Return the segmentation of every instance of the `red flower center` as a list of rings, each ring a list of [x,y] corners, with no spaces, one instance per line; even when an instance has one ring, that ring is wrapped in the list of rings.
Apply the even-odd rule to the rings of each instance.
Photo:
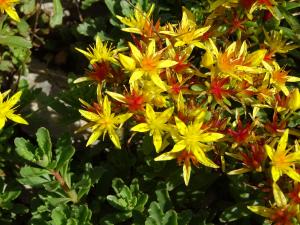
[[[130,94],[132,95],[127,95],[125,96],[125,100],[127,104],[130,111],[136,111],[143,110],[144,98],[143,96],[138,94],[134,91]]]

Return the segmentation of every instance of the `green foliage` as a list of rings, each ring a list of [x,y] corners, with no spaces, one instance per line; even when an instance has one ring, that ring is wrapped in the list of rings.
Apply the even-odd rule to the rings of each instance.
[[[63,16],[63,8],[60,0],[53,0],[54,10],[54,14],[50,19],[50,25],[52,28],[58,25],[61,25],[62,24]]]

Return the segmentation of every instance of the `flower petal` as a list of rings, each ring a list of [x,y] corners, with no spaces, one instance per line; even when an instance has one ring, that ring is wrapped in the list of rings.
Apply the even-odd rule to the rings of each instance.
[[[120,53],[119,54],[118,53],[119,59],[124,68],[129,71],[133,71],[135,69],[136,65],[136,63],[134,59],[130,57]]]
[[[274,153],[274,149],[268,145],[264,145],[265,151],[266,149],[267,154],[272,161],[273,159]]]
[[[121,147],[120,143],[119,138],[115,130],[114,129],[110,129],[109,131],[108,129],[108,133],[111,140],[117,148],[121,149]]]
[[[118,93],[114,92],[106,91],[106,93],[114,99],[120,102],[125,103],[126,101],[125,102],[125,97],[122,95]]]
[[[200,149],[198,149],[194,147],[193,152],[193,153],[197,159],[197,161],[206,166],[209,167],[215,168],[219,168],[219,166],[217,165],[206,156],[204,152]]]
[[[295,181],[300,182],[300,174],[293,169],[289,167],[285,169],[284,172],[285,174]]]
[[[115,117],[114,118],[114,123],[117,124],[122,124],[130,118],[133,114],[131,113],[127,113],[119,115]]]
[[[144,74],[144,72],[140,70],[135,70],[131,75],[129,82],[129,83],[133,83],[141,78]]]
[[[172,107],[168,109],[163,112],[158,116],[157,120],[158,120],[163,124],[167,122],[169,120],[173,113],[174,109],[174,107]]]
[[[156,85],[165,91],[167,90],[166,87],[166,86],[165,82],[163,82],[157,73],[151,73],[150,75],[151,79],[155,85]]]
[[[273,185],[273,194],[276,204],[277,207],[283,207],[287,205],[287,200],[284,194],[280,189],[278,185],[274,182]]]
[[[157,153],[160,151],[162,143],[162,139],[160,131],[157,129],[155,131],[154,129],[153,136],[153,143],[155,147]]]
[[[100,116],[99,118],[99,115],[89,111],[83,110],[80,109],[79,111],[82,116],[91,121],[95,121],[99,120]]]
[[[153,56],[155,52],[156,46],[155,40],[153,39],[152,38],[147,48],[147,52],[146,55],[149,56]]]
[[[176,143],[171,151],[172,153],[179,152],[186,148],[186,144],[184,140],[182,140]]]
[[[18,92],[14,94],[11,98],[8,99],[6,103],[8,104],[9,108],[11,108],[19,101],[22,94],[22,91],[18,91]]]
[[[155,112],[150,104],[146,104],[146,117],[148,121],[152,121],[155,120],[156,116]]]
[[[187,131],[187,127],[184,122],[183,122],[177,117],[175,117],[176,126],[178,130],[181,135],[185,135],[186,131]]]
[[[139,62],[143,61],[142,60],[142,54],[138,48],[130,42],[128,44],[131,50],[132,54],[133,57]]]
[[[277,182],[282,174],[281,172],[282,171],[277,168],[273,166],[272,165],[271,171],[272,177],[274,182]]]
[[[167,152],[165,153],[164,153],[159,156],[155,158],[154,157],[154,161],[162,161],[171,160],[177,158],[178,154],[179,153]]]
[[[110,116],[111,114],[111,102],[109,101],[107,96],[104,97],[103,108],[103,114],[107,116]]]
[[[271,218],[272,214],[273,216],[274,211],[272,209],[264,207],[265,206],[247,206],[248,209],[253,212],[257,214],[267,218]]]
[[[201,142],[210,142],[217,141],[219,139],[224,137],[224,135],[220,133],[216,133],[210,132],[212,133],[206,133],[200,134],[201,140]]]
[[[229,175],[236,175],[246,173],[251,171],[252,170],[248,168],[244,168],[244,167],[239,169],[233,170],[227,173]]]
[[[190,178],[191,170],[190,160],[185,160],[184,164],[183,165],[183,176],[185,185],[188,186]]]
[[[4,127],[6,120],[6,118],[4,117],[0,117],[0,130]]]
[[[288,139],[288,135],[289,129],[286,129],[284,133],[280,139],[277,147],[277,152],[285,152],[286,147],[287,145]]]
[[[150,130],[149,125],[146,123],[142,123],[140,124],[139,124],[131,128],[131,131],[142,132],[146,132]]]
[[[177,61],[169,60],[160,60],[157,66],[157,68],[168,68],[173,66],[179,63]]]
[[[103,130],[99,128],[95,130],[94,130],[87,142],[86,146],[88,146],[94,143],[99,137],[102,133],[103,131]]]
[[[6,117],[13,121],[17,123],[28,125],[28,122],[20,116],[16,114],[10,113],[12,114],[7,114]]]
[[[93,59],[93,54],[91,52],[85,51],[81,49],[77,48],[75,48],[76,50],[83,54],[86,58],[90,60],[92,57]]]
[[[5,9],[6,13],[14,20],[18,22],[20,22],[20,19],[16,11],[13,7],[9,7]]]

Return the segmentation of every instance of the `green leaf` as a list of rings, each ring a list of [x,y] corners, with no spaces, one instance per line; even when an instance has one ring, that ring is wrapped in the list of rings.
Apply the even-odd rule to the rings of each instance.
[[[146,220],[145,224],[148,225],[178,225],[177,216],[177,215],[176,211],[172,210],[167,211],[164,215],[164,213],[160,206],[157,202],[153,202],[150,204],[149,211],[148,209],[149,216]]]
[[[18,36],[6,36],[0,35],[0,45],[6,45],[10,47],[26,48],[29,49],[33,46],[32,45],[30,41],[22,37]]]
[[[114,225],[119,224],[127,220],[132,217],[132,213],[130,212],[121,212],[123,213],[119,213],[109,214],[100,219],[100,225]]]
[[[47,175],[51,173],[48,170],[34,167],[29,166],[25,166],[23,167],[22,167],[20,171],[20,175],[23,177],[27,177],[38,176]]]
[[[33,145],[27,140],[26,140],[23,138],[15,138],[14,142],[16,147],[16,151],[18,155],[25,159],[29,161],[35,161],[34,159],[34,155],[35,149]]]
[[[17,22],[17,27],[19,31],[20,34],[25,37],[29,35],[30,27],[28,23],[27,24],[26,20],[22,19],[21,20],[18,24]]]
[[[116,15],[115,9],[116,7],[116,0],[104,0],[105,3],[107,7],[113,15]]]
[[[61,169],[60,168],[70,161],[70,160],[74,154],[75,152],[75,148],[72,146],[65,146],[65,148],[60,148],[60,153],[57,157],[57,161],[56,168],[57,171]]]
[[[127,209],[128,204],[125,199],[119,198],[115,197],[117,196],[112,195],[108,195],[106,198],[109,204],[117,209],[124,211],[128,210]]]
[[[50,162],[52,158],[52,145],[50,136],[49,132],[46,128],[42,127],[40,128],[39,128],[36,134],[38,145],[40,149],[48,158],[49,163]]]
[[[99,0],[83,0],[81,3],[81,7],[84,11],[85,10],[92,6],[94,3],[99,2]]]
[[[78,224],[80,225],[91,224],[88,222],[90,222],[92,215],[92,213],[90,209],[85,205],[81,205],[79,206],[75,208],[74,209],[73,211],[75,218],[79,219],[78,220]]]
[[[148,195],[143,193],[142,195],[141,193],[139,197],[138,195],[138,197],[135,208],[134,209],[138,211],[142,212],[144,211],[144,207],[148,200]]]
[[[8,60],[2,60],[0,63],[0,71],[4,71],[9,72],[12,70],[13,70],[14,67],[12,62]]]
[[[51,214],[52,222],[53,225],[65,225],[67,221],[67,216],[65,214],[64,209],[63,211],[62,207],[56,207],[52,212]]]
[[[146,221],[145,224],[146,225],[160,225],[163,217],[163,212],[160,207],[160,206],[157,202],[153,202],[150,204],[149,211],[148,209],[149,216]]]
[[[88,194],[88,193],[90,189],[92,184],[91,185],[91,180],[90,178],[86,176],[87,177],[82,178],[80,182],[76,183],[75,187],[77,191],[78,188],[78,199],[81,199],[84,195]]]
[[[164,211],[166,211],[170,209],[171,209],[172,205],[172,204],[168,191],[165,189],[160,189],[155,191],[157,198],[159,204],[161,209]]]
[[[46,199],[49,204],[53,206],[56,206],[60,204],[65,204],[69,202],[70,202],[70,198],[66,198],[64,197],[60,198],[56,198],[54,197],[48,196]]]
[[[163,225],[178,225],[177,218],[177,213],[173,210],[169,210],[164,216],[162,222]]]
[[[120,3],[121,8],[122,10],[122,14],[127,17],[130,17],[132,14],[132,6],[125,0],[121,0]]]
[[[18,190],[14,191],[9,191],[5,190],[5,192],[0,194],[0,209],[3,208],[1,209],[11,210],[14,205],[12,202],[14,200],[21,194],[21,191]]]
[[[79,224],[77,220],[73,218],[69,218],[67,221],[66,225],[79,225]]]
[[[60,25],[62,24],[63,18],[63,10],[62,5],[60,0],[53,0],[54,8],[54,15],[50,17],[50,27],[54,28],[55,26]]]
[[[284,7],[280,6],[278,6],[278,8],[283,16],[284,16],[285,20],[287,21],[291,28],[295,33],[299,33],[300,31],[300,25],[298,21],[295,16],[291,15]]]
[[[30,176],[32,177],[28,177],[17,179],[19,183],[23,184],[24,185],[37,186],[50,182],[50,178],[45,178],[38,176]]]
[[[33,13],[35,11],[36,7],[36,1],[34,0],[24,0],[22,1],[23,3],[22,7],[21,5],[21,10],[23,13],[27,15]]]

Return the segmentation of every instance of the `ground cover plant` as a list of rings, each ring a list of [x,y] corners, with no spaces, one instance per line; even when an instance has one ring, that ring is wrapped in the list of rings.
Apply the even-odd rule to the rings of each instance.
[[[299,90],[300,74],[300,30],[298,1],[249,0],[211,1],[179,0],[156,1],[144,0],[69,0],[65,1],[17,0],[0,0],[0,209],[0,224],[31,224],[35,225],[136,224],[159,225],[268,224],[285,225],[300,224],[300,94]]]

